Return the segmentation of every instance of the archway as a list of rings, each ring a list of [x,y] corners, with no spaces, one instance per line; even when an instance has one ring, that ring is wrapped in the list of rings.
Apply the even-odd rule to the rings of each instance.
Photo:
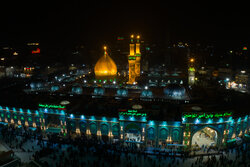
[[[218,140],[219,136],[218,131],[209,127],[205,127],[197,131],[193,134],[192,141],[192,146],[195,147],[209,147],[218,145]]]
[[[142,142],[141,139],[142,141],[141,129],[139,125],[135,123],[131,123],[127,125],[125,129],[124,137],[125,141],[127,144],[127,146],[132,147],[139,147]]]
[[[127,125],[125,129],[125,139],[126,141],[135,142],[141,142],[141,130],[139,126],[140,125],[138,125],[135,123],[131,123]]]

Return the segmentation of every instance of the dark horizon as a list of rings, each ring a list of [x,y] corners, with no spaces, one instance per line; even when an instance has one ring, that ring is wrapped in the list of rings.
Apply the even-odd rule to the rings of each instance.
[[[48,51],[48,55],[54,49],[66,49],[70,50],[76,46],[82,44],[95,49],[106,43],[111,43],[115,40],[117,36],[128,36],[132,33],[140,33],[146,42],[160,44],[160,47],[165,47],[169,42],[185,41],[193,43],[212,44],[216,46],[223,51],[249,44],[250,32],[247,30],[250,28],[247,22],[247,13],[244,8],[244,4],[228,4],[224,5],[212,4],[197,4],[193,5],[188,3],[170,4],[149,4],[131,3],[123,4],[106,2],[100,3],[85,3],[80,1],[68,4],[57,3],[47,4],[40,2],[8,4],[2,6],[6,9],[1,11],[5,17],[3,19],[0,34],[1,35],[0,44],[24,44],[28,42],[39,41]]]

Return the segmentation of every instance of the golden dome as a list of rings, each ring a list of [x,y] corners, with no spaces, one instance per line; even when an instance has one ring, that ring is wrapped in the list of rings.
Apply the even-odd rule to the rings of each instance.
[[[95,73],[95,76],[98,78],[104,78],[106,79],[111,78],[115,76],[116,76],[117,72],[117,67],[115,63],[112,59],[107,53],[106,51],[106,47],[104,47],[104,54],[97,62],[94,69]]]

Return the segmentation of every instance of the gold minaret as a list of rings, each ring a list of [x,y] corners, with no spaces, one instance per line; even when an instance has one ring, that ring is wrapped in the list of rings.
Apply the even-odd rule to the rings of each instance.
[[[136,54],[135,67],[135,71],[136,77],[139,77],[140,75],[140,63],[141,59],[140,44],[140,37],[138,34],[136,42]]]
[[[130,53],[128,57],[129,69],[129,82],[128,80],[127,84],[134,84],[135,82],[135,76],[136,78],[135,69],[136,58],[135,51],[134,36],[135,35],[131,35],[130,46]]]

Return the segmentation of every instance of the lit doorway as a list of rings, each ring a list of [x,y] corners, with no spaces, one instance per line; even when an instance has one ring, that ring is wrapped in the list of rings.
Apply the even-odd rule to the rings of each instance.
[[[218,139],[218,135],[217,131],[211,128],[207,127],[204,128],[198,131],[193,135],[192,140],[192,146],[194,147],[198,147],[202,148],[203,147],[207,147],[216,146],[217,144]]]
[[[138,130],[134,129],[131,129],[126,132],[128,133],[125,133],[125,141],[136,142],[141,142],[141,135]]]
[[[141,133],[136,129],[130,129],[124,134],[124,138],[125,140],[126,146],[133,148],[139,148],[140,146],[141,143],[142,145],[141,137]]]

